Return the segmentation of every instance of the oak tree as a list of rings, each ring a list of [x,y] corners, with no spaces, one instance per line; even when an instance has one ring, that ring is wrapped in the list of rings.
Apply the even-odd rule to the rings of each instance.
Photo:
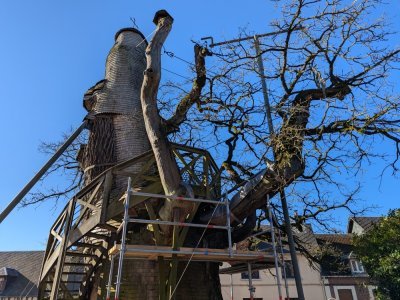
[[[388,41],[393,35],[383,19],[375,20],[370,14],[381,2],[373,0],[356,2],[337,0],[313,1],[296,0],[276,3],[282,6],[282,15],[270,23],[271,35],[259,39],[261,52],[255,53],[252,42],[240,42],[219,47],[211,47],[199,42],[194,46],[193,81],[191,85],[160,83],[163,44],[173,26],[173,18],[165,11],[158,12],[154,20],[157,27],[146,48],[146,63],[140,98],[148,141],[154,153],[163,189],[166,195],[190,192],[182,182],[176,162],[172,158],[169,145],[171,141],[210,149],[219,164],[227,197],[232,197],[230,208],[235,218],[233,225],[238,234],[236,240],[244,239],[255,226],[256,210],[265,208],[267,195],[273,199],[273,209],[280,228],[282,211],[279,199],[272,198],[285,187],[291,206],[299,211],[294,221],[300,223],[310,220],[330,229],[329,217],[335,209],[344,208],[356,213],[352,205],[359,186],[353,181],[346,186],[346,181],[356,176],[367,161],[384,156],[375,145],[385,141],[392,149],[392,160],[387,163],[396,172],[400,151],[399,110],[398,97],[391,88],[390,78],[398,66],[400,49],[392,48]],[[162,220],[170,220],[184,216],[193,211],[193,207],[170,200],[157,212]],[[224,222],[224,211],[215,212],[215,207],[209,206],[197,213],[197,222],[220,224]],[[218,265],[213,265],[208,280],[215,283],[203,286],[209,293],[208,299],[222,299],[218,282]],[[268,119],[259,76],[266,80],[268,87],[267,93],[272,119],[268,128]],[[87,92],[88,110],[92,109],[89,101],[96,91],[107,91],[107,82],[102,81]],[[262,74],[254,61],[258,56],[263,58],[266,69]],[[111,122],[100,118],[95,128],[109,128]],[[203,238],[206,243],[216,240],[217,232],[211,232]],[[110,141],[115,133],[107,130],[108,138],[102,138],[111,148]],[[98,133],[93,128],[89,136],[89,147]],[[196,267],[189,271],[185,285],[190,281],[190,274],[196,271]],[[40,194],[33,202],[47,198],[46,194]],[[220,239],[218,247],[226,247],[226,241]],[[114,154],[110,155],[104,163],[112,162]],[[244,185],[246,192],[239,193]]]

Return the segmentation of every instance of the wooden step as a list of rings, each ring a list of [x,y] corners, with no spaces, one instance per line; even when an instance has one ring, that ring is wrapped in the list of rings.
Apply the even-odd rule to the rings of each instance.
[[[80,266],[86,267],[84,266],[88,267],[90,267],[93,265],[89,263],[69,262],[64,262],[64,266],[77,266],[82,267]]]
[[[79,293],[79,290],[70,290],[70,293],[76,294]],[[44,290],[44,293],[51,293],[51,290]],[[49,299],[49,296],[45,296],[45,298],[43,298],[44,300]]]
[[[99,224],[98,227],[108,230],[112,232],[116,232],[117,228],[118,227],[115,227],[109,224],[105,223],[106,224]]]
[[[64,284],[68,284],[75,283],[80,284],[83,282],[81,281],[75,280],[73,281],[61,281],[60,283]],[[53,283],[53,281],[46,281],[43,283]]]
[[[80,280],[76,280],[68,281],[70,280],[66,281],[62,281],[62,283],[67,284],[76,283],[77,284],[81,284],[81,281]]]
[[[66,271],[62,273],[64,274],[62,275],[86,275],[86,272],[78,272],[70,271]]]
[[[79,257],[83,257],[88,258],[86,257],[96,258],[100,258],[97,255],[89,253],[84,253],[78,252],[68,251],[67,250],[66,255],[70,256]]]
[[[73,245],[73,246],[85,248],[91,248],[104,249],[104,247],[102,245],[89,243],[83,242],[78,242]]]
[[[96,238],[102,240],[108,239],[109,236],[108,235],[104,235],[92,232],[89,232],[84,236]]]

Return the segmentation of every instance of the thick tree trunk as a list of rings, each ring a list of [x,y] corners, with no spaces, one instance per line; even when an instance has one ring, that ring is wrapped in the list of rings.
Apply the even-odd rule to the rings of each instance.
[[[145,129],[140,99],[140,90],[143,80],[143,74],[146,65],[145,56],[145,50],[147,43],[141,33],[129,27],[118,32],[115,37],[116,41],[107,58],[105,80],[101,81],[87,91],[84,98],[84,106],[93,116],[88,144],[85,148],[82,164],[85,171],[85,183],[89,182],[112,163],[119,163],[143,153],[151,149]],[[158,299],[158,267],[152,262],[126,260],[124,264],[123,282],[124,280],[123,290],[126,295],[131,294],[137,296],[127,297],[122,296],[121,299],[146,299],[143,295],[148,295],[150,299]],[[110,261],[105,261],[102,268],[96,272],[94,285],[90,293],[90,299],[105,299]],[[126,177],[117,177],[113,184],[111,201],[117,201],[126,189],[127,183]],[[137,234],[137,244],[151,243],[153,239],[147,234]],[[134,173],[140,170],[141,165],[132,166],[128,171]]]
[[[189,299],[198,300],[222,300],[221,289],[219,275],[219,263],[211,262],[194,262],[180,261],[178,265],[177,279],[178,285],[173,295],[175,300],[185,300]],[[160,274],[160,267],[157,260],[125,260],[123,266],[120,300],[159,300]],[[98,281],[92,292],[91,300],[100,299],[105,300],[107,281],[108,283],[109,262],[107,262],[98,275]],[[135,232],[129,236],[129,243],[150,245],[153,244],[152,234],[143,227],[139,231]],[[194,230],[188,234],[189,238],[185,245],[188,247],[194,247],[197,242],[200,235],[199,231]],[[227,234],[223,233],[214,238],[210,245],[212,247],[217,247],[221,246],[220,241],[225,239]],[[226,245],[226,240],[221,243]]]
[[[192,262],[186,270],[184,276],[174,294],[176,300],[222,300],[221,288],[219,277],[219,263],[196,262]],[[157,261],[146,261],[130,261],[124,264],[121,291],[119,300],[159,300],[159,267]],[[105,276],[100,277],[99,284],[100,290],[95,290],[91,299],[99,299],[106,300],[105,296],[106,292],[104,287],[107,285],[108,274],[104,274]],[[178,264],[178,280],[186,265],[186,261]]]
[[[104,169],[113,163],[118,163],[143,153],[151,149],[147,136],[140,100],[140,94],[146,62],[145,57],[145,50],[147,43],[139,32],[132,29],[125,29],[116,34],[116,42],[108,56],[106,66],[106,79],[98,83],[85,94],[84,103],[85,108],[93,115],[93,120],[88,144],[85,149],[82,164],[85,169],[86,182],[89,182]],[[139,299],[159,300],[159,265],[157,261],[134,260],[125,260],[123,266],[122,281],[120,299],[134,300]],[[213,300],[222,300],[220,288],[218,271],[219,265],[215,263],[192,262],[187,269],[175,292],[176,299]],[[105,299],[110,265],[110,261],[104,261],[102,267],[96,271],[94,285],[88,295],[89,299]],[[136,244],[150,245],[154,243],[152,234],[143,226],[128,235],[129,243]],[[113,184],[112,202],[117,200],[126,187],[126,179],[118,178]],[[165,190],[171,193],[179,187],[180,181],[179,171],[176,166],[173,175],[167,179],[179,184],[171,190]],[[164,136],[162,154],[156,149],[155,153],[164,157],[165,150],[169,156],[168,142]],[[186,262],[180,262],[178,266],[177,281],[186,267]],[[139,170],[141,166],[133,167],[130,171],[134,173]],[[170,164],[174,164],[174,158],[166,157]],[[160,124],[158,118],[157,123],[161,131],[165,124]],[[198,241],[189,242],[192,248]],[[174,184],[166,183],[167,188]],[[162,170],[169,171],[161,165]],[[114,268],[114,281],[116,272]]]

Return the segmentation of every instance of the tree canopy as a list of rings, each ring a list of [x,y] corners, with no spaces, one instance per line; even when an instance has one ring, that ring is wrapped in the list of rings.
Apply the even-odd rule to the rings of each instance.
[[[317,1],[294,1],[276,2],[282,9],[282,15],[271,21],[267,30],[272,34],[260,39],[260,53],[256,53],[252,40],[211,47],[200,40],[195,46],[195,63],[187,62],[195,74],[194,82],[161,82],[159,90],[152,97],[161,117],[160,126],[168,140],[209,149],[221,167],[221,175],[226,191],[240,186],[259,171],[267,171],[268,182],[251,205],[244,205],[240,208],[242,221],[255,208],[263,208],[266,195],[274,196],[281,188],[286,187],[289,202],[293,208],[298,210],[298,220],[302,222],[308,219],[316,220],[321,226],[329,228],[330,213],[337,208],[346,207],[352,214],[357,212],[352,205],[359,187],[354,178],[362,168],[376,158],[387,159],[387,164],[396,172],[399,153],[399,121],[398,95],[394,94],[390,78],[398,67],[400,49],[394,48],[388,41],[394,35],[384,18],[378,18],[373,12],[381,3],[375,0],[358,2],[337,0]],[[274,130],[268,128],[266,112],[259,75],[266,80]],[[392,147],[391,157],[379,150],[376,144],[386,142]],[[54,167],[60,169],[64,165],[70,168],[74,155],[68,153],[66,161]],[[265,73],[261,74],[255,60],[260,55],[265,63]],[[281,218],[281,206],[279,201],[273,200],[276,217]],[[48,198],[46,193],[39,193],[31,200],[38,201]],[[254,34],[243,29],[238,37],[248,36]],[[59,196],[64,191],[54,191],[50,196]],[[76,183],[81,183],[78,176]]]

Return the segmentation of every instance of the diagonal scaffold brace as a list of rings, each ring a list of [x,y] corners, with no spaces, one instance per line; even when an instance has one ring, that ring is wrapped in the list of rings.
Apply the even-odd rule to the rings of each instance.
[[[22,200],[34,186],[50,168],[57,160],[66,150],[80,134],[83,130],[87,128],[89,121],[87,117],[83,122],[64,143],[53,155],[44,165],[25,186],[8,205],[0,214],[0,225],[3,221],[9,214]]]

